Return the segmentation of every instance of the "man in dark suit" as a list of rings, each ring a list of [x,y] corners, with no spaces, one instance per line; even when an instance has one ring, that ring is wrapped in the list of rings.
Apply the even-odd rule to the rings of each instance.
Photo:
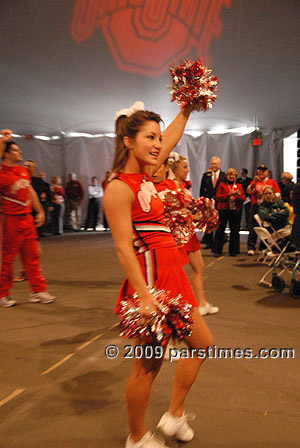
[[[220,182],[226,181],[226,177],[225,172],[221,171],[221,162],[219,157],[213,156],[211,159],[211,168],[206,172],[203,175],[200,188],[200,196],[202,196],[215,199],[217,189]],[[205,233],[202,239],[202,243],[206,244],[205,249],[211,248],[213,239],[213,233]]]

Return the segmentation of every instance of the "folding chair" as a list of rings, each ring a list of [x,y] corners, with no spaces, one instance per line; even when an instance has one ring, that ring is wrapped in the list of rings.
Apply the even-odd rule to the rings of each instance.
[[[262,221],[259,215],[260,214],[255,214],[254,217],[260,227],[268,228],[268,227],[272,229],[273,232],[274,230],[272,226],[271,223],[270,223],[266,221]]]
[[[257,260],[258,261],[262,261],[263,264],[266,264],[271,265],[274,259],[278,254],[275,253],[271,250],[275,247],[279,254],[282,250],[275,240],[272,236],[272,235],[266,228],[262,227],[254,227],[254,231],[255,231],[257,235],[264,244],[266,247],[259,256]]]
[[[262,227],[254,227],[254,231],[255,231],[257,235],[267,248],[261,254],[260,258],[263,256],[262,262],[270,266],[274,264],[274,260],[281,254],[282,250],[272,236],[272,235],[266,228]],[[259,281],[259,284],[264,284],[270,287],[272,286],[272,283],[266,280],[267,276],[274,270],[272,266],[262,277]],[[274,248],[278,251],[275,253],[271,250]]]
[[[283,239],[287,238],[291,233],[291,227],[292,226],[288,225],[283,228],[276,231],[275,230],[271,224],[265,221],[262,221],[259,215],[255,213],[254,217],[258,224],[260,228],[266,229],[267,227],[268,232],[270,235],[272,240],[274,240],[278,245],[277,241]],[[261,261],[264,265],[265,264],[271,265],[274,258],[274,257],[268,247],[262,251],[259,255],[257,259],[257,261]],[[272,229],[272,233],[268,231]],[[280,251],[281,253],[282,248],[281,246]],[[266,242],[264,246],[267,246]]]

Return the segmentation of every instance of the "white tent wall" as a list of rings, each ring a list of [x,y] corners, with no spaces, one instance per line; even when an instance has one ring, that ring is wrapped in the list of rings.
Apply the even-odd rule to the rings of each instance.
[[[41,171],[45,172],[48,182],[51,183],[52,177],[57,176],[64,178],[63,151],[62,139],[44,141],[33,137],[33,140],[22,137],[13,139],[20,147],[23,153],[23,160],[33,160],[37,165],[37,172]]]
[[[282,170],[283,159],[282,155],[283,141],[283,134],[279,131],[273,131],[262,134],[262,144],[257,148],[252,148],[252,134],[238,135],[233,133],[221,134],[211,134],[205,133],[196,138],[189,135],[184,135],[175,150],[184,155],[188,158],[190,169],[190,178],[193,184],[192,193],[195,197],[199,196],[200,186],[202,175],[209,168],[211,156],[220,156],[222,169],[226,170],[230,167],[236,168],[239,173],[242,168],[247,168],[251,177],[254,173],[255,167],[262,163],[272,170],[274,179],[279,180]],[[106,172],[111,169],[114,152],[114,137],[63,137],[57,140],[44,141],[36,138],[29,140],[22,138],[15,139],[23,151],[23,158],[34,160],[38,166],[38,171],[44,171],[50,184],[53,176],[60,176],[65,186],[69,172],[76,173],[85,191],[85,196],[82,207],[82,222],[84,222],[88,200],[87,193],[87,188],[92,176],[98,177],[100,182],[105,178]]]
[[[85,194],[84,200],[82,206],[82,224],[84,224],[88,202],[88,186],[91,182],[91,178],[94,176],[98,177],[100,184],[105,178],[106,172],[111,170],[114,152],[114,138],[110,137],[97,137],[93,138],[80,137],[76,138],[64,138],[64,151],[63,151],[65,158],[65,180],[68,181],[68,174],[72,172],[76,173],[78,179],[82,184]]]

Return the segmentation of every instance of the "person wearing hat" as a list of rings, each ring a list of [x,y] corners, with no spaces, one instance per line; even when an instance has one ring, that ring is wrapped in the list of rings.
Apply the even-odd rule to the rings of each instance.
[[[265,165],[261,165],[257,167],[255,176],[248,187],[247,192],[251,197],[250,222],[248,239],[247,244],[248,252],[248,256],[253,256],[255,252],[256,245],[257,239],[257,235],[254,230],[258,223],[253,216],[258,213],[258,207],[263,201],[263,191],[265,186],[270,185],[273,189],[276,197],[280,197],[281,195],[280,189],[276,181],[268,177],[268,169]]]

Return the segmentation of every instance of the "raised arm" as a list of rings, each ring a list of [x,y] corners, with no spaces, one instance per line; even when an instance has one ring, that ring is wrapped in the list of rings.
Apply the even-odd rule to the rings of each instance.
[[[5,146],[6,143],[11,140],[12,136],[11,137],[12,131],[8,129],[4,129],[0,131],[1,132],[0,141],[0,159],[1,161],[4,152]]]
[[[113,180],[107,187],[103,199],[103,205],[106,217],[113,236],[119,261],[130,283],[140,298],[141,313],[146,317],[150,317],[151,310],[155,311],[155,307],[152,295],[150,294],[140,266],[134,251],[132,238],[133,232],[131,216],[131,208],[134,198],[133,192],[126,184],[118,180]],[[147,306],[151,308],[147,310]]]
[[[167,159],[170,153],[178,143],[182,136],[187,122],[190,114],[192,110],[192,106],[189,106],[179,111],[176,117],[166,129],[162,137],[162,147],[159,155],[157,161],[157,165],[153,167],[147,165],[146,170],[149,175],[151,175],[157,171],[160,167],[163,162]]]

